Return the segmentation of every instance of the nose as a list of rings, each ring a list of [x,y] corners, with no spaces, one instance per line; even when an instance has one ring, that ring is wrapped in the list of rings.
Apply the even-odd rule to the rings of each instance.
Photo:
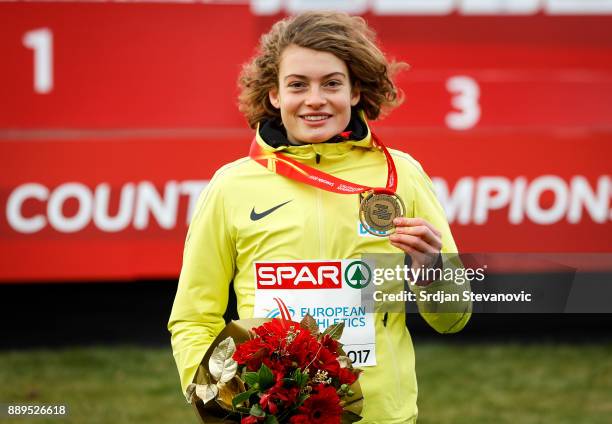
[[[318,108],[326,104],[327,102],[320,88],[314,85],[309,91],[305,101],[305,105],[315,108]]]

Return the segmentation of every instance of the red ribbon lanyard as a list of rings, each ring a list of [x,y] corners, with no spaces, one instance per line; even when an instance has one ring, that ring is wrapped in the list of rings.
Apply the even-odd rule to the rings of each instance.
[[[278,174],[310,185],[331,192],[345,194],[361,193],[372,190],[377,193],[395,193],[397,186],[397,172],[392,158],[387,149],[377,136],[372,133],[373,145],[385,154],[388,170],[386,187],[382,187],[376,188],[357,184],[338,178],[309,166],[296,161],[283,154],[272,152],[266,152],[257,142],[256,138],[253,139],[250,149],[249,157],[254,161]],[[270,160],[273,166],[268,166]]]

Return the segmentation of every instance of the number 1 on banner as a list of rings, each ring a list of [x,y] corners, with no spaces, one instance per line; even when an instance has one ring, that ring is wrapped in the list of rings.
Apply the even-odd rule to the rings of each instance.
[[[456,130],[466,130],[474,127],[479,121],[481,114],[481,110],[479,102],[480,92],[479,85],[473,78],[466,76],[455,76],[448,79],[446,83],[447,90],[453,94],[452,102],[452,106],[459,110],[451,112],[446,115],[446,123],[449,128]]]
[[[39,94],[47,94],[53,89],[53,36],[51,31],[46,28],[27,31],[23,37],[23,44],[34,51],[34,91]]]

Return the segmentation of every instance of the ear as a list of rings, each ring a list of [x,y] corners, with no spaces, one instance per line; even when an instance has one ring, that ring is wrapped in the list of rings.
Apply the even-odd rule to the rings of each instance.
[[[270,102],[275,109],[280,109],[280,101],[277,88],[274,88],[269,91],[268,95]]]
[[[360,87],[358,83],[355,83],[352,88],[351,91],[351,106],[356,106],[360,99]]]

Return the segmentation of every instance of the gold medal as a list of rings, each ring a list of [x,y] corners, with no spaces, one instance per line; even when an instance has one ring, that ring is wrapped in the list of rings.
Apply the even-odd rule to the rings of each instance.
[[[394,193],[379,193],[371,191],[361,200],[359,216],[364,229],[375,236],[384,237],[388,236],[395,231],[395,226],[392,221],[396,218],[404,216],[405,212],[405,205],[399,196]]]

